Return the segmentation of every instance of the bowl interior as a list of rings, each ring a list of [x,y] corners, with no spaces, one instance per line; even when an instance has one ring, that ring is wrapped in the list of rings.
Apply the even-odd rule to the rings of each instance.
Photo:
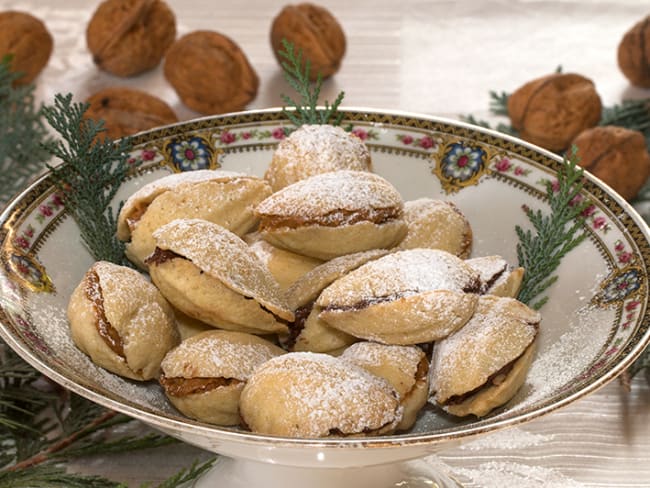
[[[630,206],[589,175],[581,196],[591,201],[586,213],[588,238],[564,259],[558,271],[559,279],[548,292],[549,300],[543,309],[537,354],[525,385],[510,403],[483,419],[455,419],[428,405],[411,432],[373,439],[284,439],[254,435],[235,428],[222,428],[191,421],[179,414],[166,400],[157,383],[138,383],[120,378],[94,365],[71,341],[66,316],[67,301],[93,260],[81,243],[75,221],[67,215],[47,175],[14,199],[1,216],[2,268],[0,272],[0,333],[5,341],[36,368],[72,390],[95,401],[138,418],[207,449],[228,453],[229,444],[252,443],[263,446],[374,447],[401,447],[453,441],[527,420],[552,410],[598,388],[621,372],[648,343],[647,296],[648,233],[646,226]],[[418,115],[346,110],[343,125],[365,139],[371,151],[374,171],[391,181],[407,201],[425,196],[453,201],[470,220],[474,237],[472,257],[499,254],[515,265],[517,260],[515,225],[530,228],[522,206],[548,210],[545,194],[546,181],[555,181],[560,159],[517,140],[463,124]],[[137,135],[131,157],[141,162],[141,171],[124,184],[116,198],[116,205],[144,184],[171,172],[219,167],[263,176],[277,142],[285,136],[290,125],[278,110],[268,110],[201,119]]]

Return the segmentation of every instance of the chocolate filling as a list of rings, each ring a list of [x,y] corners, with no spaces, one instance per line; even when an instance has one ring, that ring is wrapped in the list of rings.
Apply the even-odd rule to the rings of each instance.
[[[126,220],[126,222],[130,231],[133,231],[136,227],[138,223],[148,208],[148,204],[143,204],[141,203],[133,208]]]
[[[177,258],[188,259],[183,256],[170,250],[164,250],[156,247],[153,253],[146,258],[144,262],[148,265],[154,264],[158,265]],[[253,297],[243,296],[246,300],[253,300],[266,312],[270,314],[279,322],[286,325],[290,325],[287,320],[280,317],[258,302]],[[200,270],[201,275],[204,270]]]
[[[264,216],[260,223],[260,231],[271,230],[275,230],[281,228],[289,228],[293,229],[306,226],[317,225],[328,227],[336,227],[355,224],[361,222],[370,222],[380,225],[401,218],[403,212],[401,207],[390,207],[386,208],[374,208],[358,210],[336,210],[323,215],[310,217],[271,215]]]
[[[160,383],[163,387],[168,395],[176,397],[182,397],[194,394],[198,394],[214,390],[221,387],[236,385],[243,383],[243,381],[237,379],[220,377],[212,378],[196,377],[198,378],[187,378],[177,377],[169,378],[162,374],[159,379]]]
[[[352,305],[341,305],[335,304],[329,305],[323,308],[323,311],[344,311],[361,310],[379,303],[394,301],[406,297],[419,294],[430,290],[405,290],[401,292],[383,296],[366,299],[360,301]],[[477,279],[472,281],[461,290],[465,293],[478,293],[480,289],[480,280]]]
[[[85,292],[87,298],[91,302],[97,319],[96,326],[99,334],[112,351],[116,353],[120,357],[124,358],[124,345],[118,332],[110,323],[106,317],[103,300],[103,295],[98,275],[95,271],[87,273]]]
[[[310,302],[296,309],[294,312],[295,319],[293,323],[289,325],[289,335],[283,339],[282,344],[285,349],[291,352],[295,346],[297,339],[304,329],[305,323],[313,308],[315,301],[310,301]]]
[[[145,264],[150,265],[152,264],[159,265],[176,258],[180,258],[184,257],[170,250],[164,250],[156,247],[153,253],[144,260]]]
[[[472,396],[479,393],[484,389],[500,385],[506,378],[513,368],[515,363],[519,360],[530,346],[529,344],[519,356],[491,375],[490,375],[485,383],[474,389],[463,394],[449,397],[442,405],[457,405],[462,403]],[[528,324],[530,325],[534,325],[537,330],[539,324]]]
[[[482,283],[482,285],[480,289],[480,293],[483,294],[487,293],[490,289],[497,281],[497,280],[501,278],[508,269],[508,265],[504,263],[504,266],[496,273],[489,278],[489,279]]]

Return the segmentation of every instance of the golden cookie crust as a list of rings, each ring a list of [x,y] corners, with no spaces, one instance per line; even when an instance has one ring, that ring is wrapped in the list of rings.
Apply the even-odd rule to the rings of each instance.
[[[160,380],[169,400],[179,411],[192,418],[206,422],[221,425],[239,425],[239,398],[244,385],[255,368],[273,357],[284,354],[283,350],[265,339],[245,333],[221,330],[213,330],[198,334],[184,341],[166,355],[161,365],[164,380]],[[214,379],[222,379],[224,384],[217,386],[202,386]],[[168,386],[172,381],[176,384],[180,383],[185,390],[176,390]]]
[[[264,239],[275,245],[302,254],[326,260],[339,256],[372,249],[392,247],[402,239],[406,232],[406,225],[402,219],[403,205],[400,193],[385,179],[372,173],[356,171],[336,171],[313,176],[288,186],[268,197],[257,206],[256,213],[260,219],[260,231]]]
[[[316,303],[322,310],[318,316],[331,326],[359,338],[393,345],[409,345],[434,341],[445,337],[464,325],[471,317],[478,301],[478,273],[460,259],[445,251],[429,249],[415,249],[395,252],[365,264],[333,283],[321,293]]]
[[[270,164],[265,174],[265,178],[271,186],[274,192],[296,182],[318,174],[340,170],[371,171],[371,157],[368,149],[364,142],[357,136],[338,127],[324,124],[312,125],[307,124],[301,126],[280,142],[275,150]]]
[[[297,281],[306,274],[323,263],[322,260],[302,255],[277,247],[262,239],[259,233],[255,232],[244,236],[244,240],[249,244],[250,248],[266,266],[277,281],[281,289],[286,291]]]
[[[180,341],[172,308],[156,288],[143,276],[135,270],[100,260],[90,268],[72,294],[67,310],[73,342],[98,365],[118,375],[139,381],[157,378],[161,362],[166,353]],[[104,331],[100,335],[99,326]]]
[[[239,235],[243,235],[251,230],[257,223],[257,218],[253,212],[254,206],[270,194],[270,187],[263,179],[241,173],[219,170],[198,170],[170,175],[147,184],[128,198],[118,217],[118,238],[123,241],[128,241],[126,245],[126,254],[129,259],[141,268],[146,269],[144,261],[154,250],[155,242],[152,234],[157,228],[178,218],[193,218],[202,219],[218,224]]]
[[[397,427],[398,431],[408,430],[416,421],[418,413],[427,402],[429,390],[428,360],[423,350],[416,346],[396,346],[364,341],[353,344],[342,353],[341,358],[362,367],[371,373],[383,378],[390,382],[398,393],[404,410],[402,420]]]
[[[494,255],[467,259],[466,263],[479,272],[481,283],[481,293],[497,296],[516,298],[520,290],[525,271],[523,267],[512,268],[505,259],[500,256]]]
[[[153,281],[172,304],[186,314],[216,327],[255,333],[287,332],[285,321],[293,321],[294,315],[288,307],[277,282],[243,240],[221,226],[199,219],[178,219],[160,228],[154,233],[157,249],[149,263],[149,270]],[[155,260],[158,250],[171,253],[170,258]]]
[[[397,393],[387,381],[349,363],[325,354],[294,352],[271,359],[255,370],[241,393],[240,410],[243,421],[253,432],[290,437],[316,438],[334,436],[355,436],[378,435],[392,432],[403,416]]]
[[[386,255],[389,251],[383,250],[372,250],[338,257],[326,262],[315,268],[296,281],[286,292],[287,301],[291,309],[295,311],[296,321],[293,325],[288,339],[282,338],[284,344],[292,351],[310,351],[338,355],[348,346],[359,339],[337,329],[332,328],[319,318],[320,308],[314,305],[321,291],[339,278],[369,261]]]
[[[404,202],[404,219],[408,227],[408,231],[405,237],[397,247],[401,249],[427,248],[440,249],[451,253],[463,259],[468,258],[471,252],[473,235],[470,224],[466,217],[454,203],[430,198],[423,198],[415,200]]]
[[[431,390],[434,402],[447,410],[447,405],[459,404],[466,396],[475,394],[481,388],[494,382],[495,375],[503,374],[507,377],[510,370],[518,374],[518,369],[508,368],[509,365],[518,360],[535,340],[541,318],[540,314],[515,299],[488,295],[484,295],[480,297],[475,314],[462,329],[434,345],[431,367]],[[486,411],[482,408],[471,412],[478,416],[485,415]],[[504,402],[510,399],[499,396],[498,400]],[[523,382],[525,375],[519,373],[518,377]],[[522,383],[517,383],[513,393]]]

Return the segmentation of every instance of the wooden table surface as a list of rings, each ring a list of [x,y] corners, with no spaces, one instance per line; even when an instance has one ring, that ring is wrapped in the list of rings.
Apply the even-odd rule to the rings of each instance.
[[[576,72],[593,79],[605,106],[627,98],[650,97],[650,92],[631,87],[616,66],[616,48],[624,32],[650,12],[650,6],[638,0],[560,0],[556,1],[458,0],[405,0],[397,3],[384,0],[324,0],[319,2],[337,16],[346,32],[348,47],[340,72],[323,86],[323,100],[332,101],[340,89],[346,92],[344,105],[410,111],[454,118],[470,113],[489,121],[489,90],[511,91],[531,79],[554,71],[560,65],[565,72]],[[444,463],[467,487],[650,487],[650,388],[643,378],[636,378],[629,393],[616,381],[590,396],[539,419],[443,452],[429,462]],[[94,66],[85,44],[85,26],[98,2],[80,0],[0,1],[2,9],[26,10],[43,19],[55,38],[55,51],[47,68],[37,80],[37,97],[50,103],[55,93],[71,91],[81,100],[97,89],[112,85],[143,88],[170,103],[182,120],[199,115],[182,106],[172,88],[164,80],[161,67],[132,79],[122,79],[102,73]],[[281,106],[280,93],[287,89],[269,44],[270,23],[284,3],[260,0],[221,2],[202,0],[166,0],[176,14],[179,34],[198,29],[217,30],[237,41],[261,78],[260,91],[248,108]],[[160,480],[196,459],[210,456],[194,447],[181,445],[145,453],[96,458],[70,467],[75,470],[104,475],[137,486],[140,482]]]

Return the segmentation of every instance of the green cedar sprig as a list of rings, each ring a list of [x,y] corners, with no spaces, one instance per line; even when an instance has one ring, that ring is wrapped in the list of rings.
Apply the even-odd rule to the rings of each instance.
[[[85,456],[104,455],[154,448],[180,442],[170,437],[157,434],[149,434],[138,437],[114,434],[114,428],[135,420],[108,410],[88,400],[63,390],[43,390],[44,383],[39,372],[26,363],[4,344],[0,342],[0,447],[0,488],[66,487],[93,488],[115,487],[126,488],[123,484],[100,477],[71,473],[65,468],[66,462]],[[190,468],[182,469],[160,484],[157,488],[172,488],[186,486],[187,482],[199,476],[210,467],[214,459],[201,464],[194,463]]]
[[[281,63],[285,80],[300,95],[300,101],[296,102],[287,95],[281,94],[282,99],[291,109],[283,108],[283,114],[297,127],[307,124],[325,124],[340,125],[343,114],[336,112],[344,97],[344,92],[340,92],[331,106],[326,100],[323,108],[318,108],[318,101],[322,85],[322,78],[319,72],[316,82],[312,84],[309,78],[311,63],[309,59],[303,59],[303,50],[296,50],[294,44],[282,38],[282,48],[278,53],[282,59]]]
[[[99,141],[98,137],[105,131],[103,121],[96,121],[83,117],[89,105],[85,103],[73,103],[71,94],[64,96],[56,94],[54,106],[44,107],[44,116],[53,129],[59,134],[60,138],[45,145],[46,149],[55,157],[62,160],[64,164],[56,166],[48,165],[57,188],[61,192],[66,210],[71,214],[79,226],[81,238],[84,244],[96,260],[104,260],[123,265],[130,265],[124,254],[124,243],[118,240],[115,234],[118,211],[114,212],[110,204],[132,167],[128,162],[128,152],[131,147],[131,140],[128,136],[114,143],[109,137]]]
[[[11,72],[11,55],[6,55],[0,61],[0,206],[5,203],[26,184],[29,179],[43,170],[49,155],[43,148],[41,144],[48,140],[46,128],[42,118],[42,106],[37,107],[34,98],[34,84],[14,86],[14,82],[21,74]]]
[[[578,166],[575,148],[570,157],[564,159],[562,168],[558,173],[557,184],[546,181],[546,197],[550,206],[550,213],[546,213],[526,207],[525,212],[533,228],[525,230],[518,224],[515,229],[519,240],[517,247],[518,264],[526,270],[519,296],[519,300],[538,310],[548,301],[548,296],[541,296],[558,278],[553,274],[559,265],[563,257],[583,241],[587,235],[584,229],[585,218],[582,214],[589,204],[588,200],[579,197],[583,182],[583,170]]]

